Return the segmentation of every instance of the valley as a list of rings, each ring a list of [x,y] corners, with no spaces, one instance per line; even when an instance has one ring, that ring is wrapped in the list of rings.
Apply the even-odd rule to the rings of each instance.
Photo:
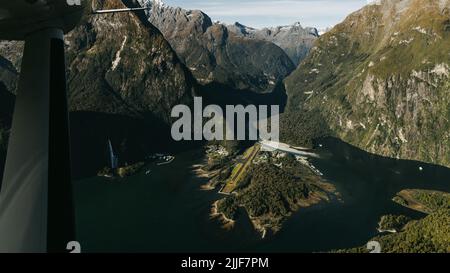
[[[168,6],[161,1],[153,0],[139,0],[140,5],[151,8],[146,15],[149,22],[159,29],[201,85],[206,85],[215,83],[223,85],[235,90],[244,90],[259,93],[270,93],[274,87],[295,69],[295,65],[284,51],[273,43],[260,39],[252,39],[240,36],[229,30],[226,25],[216,23],[206,14],[198,10],[186,10],[176,7]]]
[[[105,9],[146,6],[152,9],[131,14],[84,15],[82,22],[66,39],[74,195],[76,204],[77,238],[88,252],[367,252],[365,245],[370,240],[382,242],[384,252],[450,252],[450,225],[448,201],[450,185],[450,0],[383,0],[378,4],[370,4],[351,14],[342,22],[322,35],[313,27],[304,27],[300,24],[257,29],[237,23],[231,24],[215,22],[205,12],[169,6],[158,0],[137,0],[109,1],[91,0],[92,7]],[[272,152],[264,149],[275,144],[262,141],[173,141],[170,129],[173,122],[170,111],[178,104],[192,106],[195,97],[202,97],[205,104],[230,105],[279,105],[282,112],[280,121],[281,148]],[[20,42],[0,42],[0,178],[3,170],[23,47]],[[122,175],[113,180],[95,175],[109,164],[108,145],[109,140],[119,156]],[[174,155],[169,164],[148,164],[147,156],[158,153]]]

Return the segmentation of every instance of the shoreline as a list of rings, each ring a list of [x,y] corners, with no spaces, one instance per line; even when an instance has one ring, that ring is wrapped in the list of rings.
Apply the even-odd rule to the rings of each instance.
[[[341,196],[337,190],[336,186],[328,182],[322,181],[315,184],[322,190],[310,192],[307,198],[299,200],[293,209],[289,214],[284,216],[267,214],[256,217],[251,216],[246,208],[242,204],[238,204],[241,208],[245,210],[246,214],[252,225],[254,230],[259,234],[261,239],[265,239],[271,234],[275,234],[281,231],[285,222],[300,210],[314,207],[318,207],[323,203],[330,203],[336,201],[341,201]],[[195,176],[199,178],[204,178],[208,180],[206,183],[201,185],[200,189],[209,191],[216,190],[218,186],[212,178],[218,175],[218,171],[208,171],[204,169],[209,164],[205,159],[199,163],[192,165],[192,169]],[[218,211],[218,205],[222,198],[212,204],[210,212],[210,219],[216,220],[217,218],[221,223],[223,229],[228,230],[233,228],[237,220],[230,219]],[[306,158],[300,163],[311,170],[313,174],[319,177],[323,175]],[[223,193],[219,190],[219,194]]]
[[[389,233],[393,234],[398,233],[398,231],[394,229],[385,229],[377,228],[377,231],[380,233]]]
[[[426,214],[430,214],[432,212],[427,206],[420,202],[413,196],[414,194],[414,190],[410,189],[405,189],[399,192],[398,192],[394,198],[392,198],[392,201],[402,206],[410,209],[416,211]],[[400,199],[404,202],[399,202],[398,199]]]
[[[217,175],[219,171],[206,171],[202,169],[208,164],[204,163],[200,163],[202,164],[195,164],[191,166],[191,169],[195,177],[203,179],[208,179],[208,182],[200,186],[200,189],[206,191],[211,191],[216,189],[216,187],[212,182],[211,178]]]
[[[235,223],[235,220],[230,219],[226,217],[223,213],[219,213],[218,210],[217,205],[220,200],[218,200],[214,202],[211,208],[210,215],[210,219],[214,220],[218,220],[221,222],[222,226],[222,228],[226,230],[230,230],[234,227]]]

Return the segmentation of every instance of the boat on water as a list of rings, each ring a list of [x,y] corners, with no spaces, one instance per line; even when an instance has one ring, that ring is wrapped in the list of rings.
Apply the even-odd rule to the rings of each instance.
[[[163,161],[156,164],[159,166],[169,164],[173,162],[175,158],[174,156],[164,156],[159,159]]]

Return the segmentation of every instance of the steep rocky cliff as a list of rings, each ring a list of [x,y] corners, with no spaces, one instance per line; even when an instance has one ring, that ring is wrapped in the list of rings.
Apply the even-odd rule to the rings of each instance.
[[[163,36],[157,29],[146,21],[139,18],[139,14],[125,13],[104,15],[85,15],[80,25],[66,36],[66,49],[67,55],[66,62],[68,67],[69,103],[72,111],[91,111],[112,114],[118,114],[135,117],[141,117],[148,113],[154,114],[168,122],[172,106],[181,102],[189,103],[196,87],[195,81],[188,69],[184,66]],[[0,43],[0,78],[10,91],[14,91],[17,84],[17,79],[24,44],[20,42],[4,42]],[[123,8],[127,6],[120,1],[104,1],[92,0],[92,9],[102,9]]]
[[[168,122],[172,106],[182,102],[188,103],[194,90],[195,82],[186,68],[179,60],[174,52],[159,31],[147,22],[142,22],[137,16],[127,13],[92,16],[85,17],[82,23],[66,37],[68,56],[68,82],[70,89],[70,107],[72,111],[92,111],[113,114],[118,114],[136,117],[152,114]],[[118,1],[94,1],[93,6],[97,9],[124,8],[123,4]]]
[[[165,149],[160,144],[170,139],[170,113],[173,106],[181,103],[188,104],[192,102],[192,96],[196,91],[196,81],[190,72],[180,60],[159,31],[145,20],[141,20],[140,14],[126,13],[102,15],[91,15],[86,13],[80,25],[66,36],[66,55],[69,104],[71,112],[71,128],[75,175],[90,174],[107,163],[107,142],[109,138],[120,154],[122,163],[128,162],[141,158],[152,148],[158,147]],[[2,42],[0,48],[0,66],[7,67],[0,70],[0,78],[11,92],[15,89],[23,47],[21,43]],[[96,9],[124,8],[128,1],[99,1],[95,0],[90,4]]]
[[[228,30],[240,36],[254,39],[263,40],[274,43],[286,52],[296,66],[307,56],[310,50],[319,36],[317,28],[307,27],[305,28],[298,22],[292,25],[259,29],[255,29],[236,22],[235,24],[226,26]]]
[[[218,23],[213,23],[208,15],[198,10],[186,10],[168,6],[160,0],[138,0],[141,5],[153,8],[147,13],[149,21],[161,31],[183,61],[190,69],[198,81],[202,84],[218,83],[226,85],[239,90],[245,89],[259,93],[272,91],[277,83],[282,80],[294,70],[295,66],[285,52],[273,43],[258,39],[247,38],[229,31],[225,25]]]
[[[173,106],[181,103],[189,105],[196,90],[196,82],[191,73],[179,59],[159,30],[141,18],[145,14],[141,13],[125,13],[91,16],[85,16],[81,24],[66,37],[69,95],[72,129],[72,145],[82,150],[73,149],[74,162],[80,164],[74,166],[76,172],[94,171],[101,167],[100,162],[106,163],[107,142],[110,138],[115,149],[119,153],[121,164],[141,159],[153,149],[167,149],[167,145],[170,140],[170,114]],[[92,1],[93,9],[103,9],[122,8],[133,5],[126,1]]]
[[[417,160],[450,166],[450,0],[386,0],[367,6],[351,15],[343,22],[321,37],[302,66],[287,79],[285,83],[289,98],[288,107],[290,113],[309,111],[319,111],[332,131],[339,137],[348,142],[371,152],[392,157]]]

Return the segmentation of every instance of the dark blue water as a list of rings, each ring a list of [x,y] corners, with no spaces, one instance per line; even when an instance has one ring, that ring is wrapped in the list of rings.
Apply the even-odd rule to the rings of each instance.
[[[252,227],[245,213],[241,213],[236,225],[231,231],[224,231],[219,222],[209,219],[211,204],[222,196],[213,192],[200,190],[200,186],[207,181],[192,176],[191,165],[200,162],[202,155],[199,150],[195,150],[178,155],[174,163],[153,169],[151,175],[140,174],[121,182],[100,178],[94,178],[76,182],[75,189],[77,228],[78,238],[85,252],[243,252],[312,252],[360,246],[365,245],[376,233],[377,223],[383,214],[404,214],[414,218],[419,218],[423,215],[398,205],[391,201],[397,192],[407,188],[431,189],[450,192],[450,169],[414,161],[398,160],[372,155],[335,139],[330,138],[318,141],[324,146],[316,151],[322,155],[321,159],[312,160],[328,180],[336,186],[343,196],[344,203],[333,202],[302,210],[293,215],[285,224],[281,232],[262,241]]]

